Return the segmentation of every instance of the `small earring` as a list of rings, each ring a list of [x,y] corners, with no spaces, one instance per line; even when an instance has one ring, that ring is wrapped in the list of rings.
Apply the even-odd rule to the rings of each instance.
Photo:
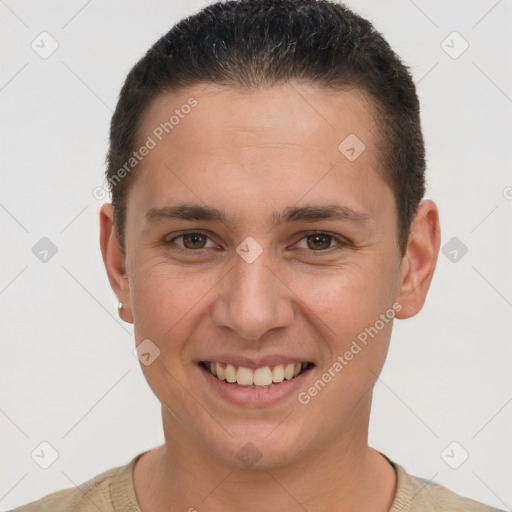
[[[120,302],[119,301],[118,308],[118,313],[121,318],[121,312],[123,308],[123,304]]]

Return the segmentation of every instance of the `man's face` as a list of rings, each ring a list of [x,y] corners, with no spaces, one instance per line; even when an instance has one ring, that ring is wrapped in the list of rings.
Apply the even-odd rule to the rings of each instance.
[[[137,344],[149,339],[161,352],[151,364],[141,366],[151,388],[163,405],[164,423],[187,443],[192,440],[218,458],[240,465],[243,458],[262,456],[259,466],[273,466],[325,448],[342,439],[365,443],[372,389],[386,357],[400,280],[401,259],[397,245],[396,208],[393,193],[377,173],[379,156],[371,103],[361,91],[335,92],[289,83],[271,89],[248,92],[204,85],[160,96],[153,103],[141,128],[142,142],[149,135],[156,144],[138,167],[138,175],[128,194],[126,226],[126,269]],[[219,362],[225,373],[227,363],[255,370],[261,380],[282,373],[278,364],[309,363],[307,371],[264,390],[244,387],[213,377],[201,362]],[[165,208],[186,204],[222,212],[224,219],[181,219],[165,215]],[[303,214],[337,205],[346,218],[320,218]],[[182,115],[169,133],[156,129],[179,109]],[[181,110],[192,96],[198,105]],[[241,369],[239,379],[254,375]]]

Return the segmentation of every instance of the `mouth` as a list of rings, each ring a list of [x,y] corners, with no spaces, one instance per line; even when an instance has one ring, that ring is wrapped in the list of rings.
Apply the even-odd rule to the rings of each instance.
[[[266,389],[278,386],[283,382],[290,381],[303,374],[311,370],[315,365],[311,362],[306,362],[286,363],[260,367],[255,369],[235,365],[228,363],[209,361],[200,361],[199,365],[217,379],[231,385],[247,389]]]

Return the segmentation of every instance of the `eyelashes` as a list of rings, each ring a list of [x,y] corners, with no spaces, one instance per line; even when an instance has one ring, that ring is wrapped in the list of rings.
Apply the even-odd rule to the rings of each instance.
[[[199,230],[189,231],[179,233],[170,239],[164,241],[164,245],[169,246],[176,252],[190,254],[201,254],[205,251],[216,247],[216,245],[207,234]],[[298,249],[313,253],[330,253],[334,250],[338,250],[350,245],[345,239],[327,232],[319,231],[312,231],[303,234],[302,238],[294,244],[296,246],[305,240],[305,246]],[[198,242],[201,246],[191,247],[186,247],[187,244],[193,245]],[[176,245],[176,241],[181,239],[184,246]],[[214,245],[207,248],[208,240]],[[204,241],[204,246],[200,243]],[[308,244],[312,241],[312,245]],[[318,244],[316,248],[314,244]]]
[[[197,239],[198,236],[208,239],[211,238],[207,235],[199,231],[190,231],[188,232],[183,232],[166,242],[166,244],[173,244],[175,240],[182,239],[189,236],[189,239]],[[185,252],[190,251],[194,252],[198,252],[198,250],[178,246],[178,250]],[[203,250],[203,247],[198,247],[199,250]]]

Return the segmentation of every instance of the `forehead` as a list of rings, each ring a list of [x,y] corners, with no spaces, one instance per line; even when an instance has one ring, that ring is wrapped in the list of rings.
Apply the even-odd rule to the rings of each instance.
[[[289,82],[281,85],[250,90],[210,84],[199,85],[173,92],[162,93],[152,101],[140,124],[139,140],[151,134],[159,141],[163,138],[190,145],[197,135],[198,128],[202,135],[208,135],[203,144],[215,145],[218,140],[225,146],[228,142],[234,147],[238,145],[246,146],[252,141],[260,143],[289,143],[297,146],[304,145],[305,137],[317,146],[321,137],[327,145],[350,134],[357,135],[367,146],[373,143],[373,132],[376,128],[374,103],[362,89],[333,90],[322,87]],[[326,139],[325,134],[332,135]]]
[[[308,198],[332,203],[336,195],[343,195],[347,206],[359,211],[365,191],[369,193],[376,187],[387,188],[380,176],[373,103],[363,91],[356,89],[337,91],[301,84],[288,83],[265,89],[245,90],[209,84],[162,94],[152,102],[142,121],[139,132],[139,143],[151,140],[152,148],[137,167],[138,176],[129,193],[138,197],[137,203],[151,207],[164,206],[184,197],[204,202],[217,208],[235,203],[234,198],[244,196],[250,201],[276,204],[286,196],[287,203],[298,201],[307,194]]]

